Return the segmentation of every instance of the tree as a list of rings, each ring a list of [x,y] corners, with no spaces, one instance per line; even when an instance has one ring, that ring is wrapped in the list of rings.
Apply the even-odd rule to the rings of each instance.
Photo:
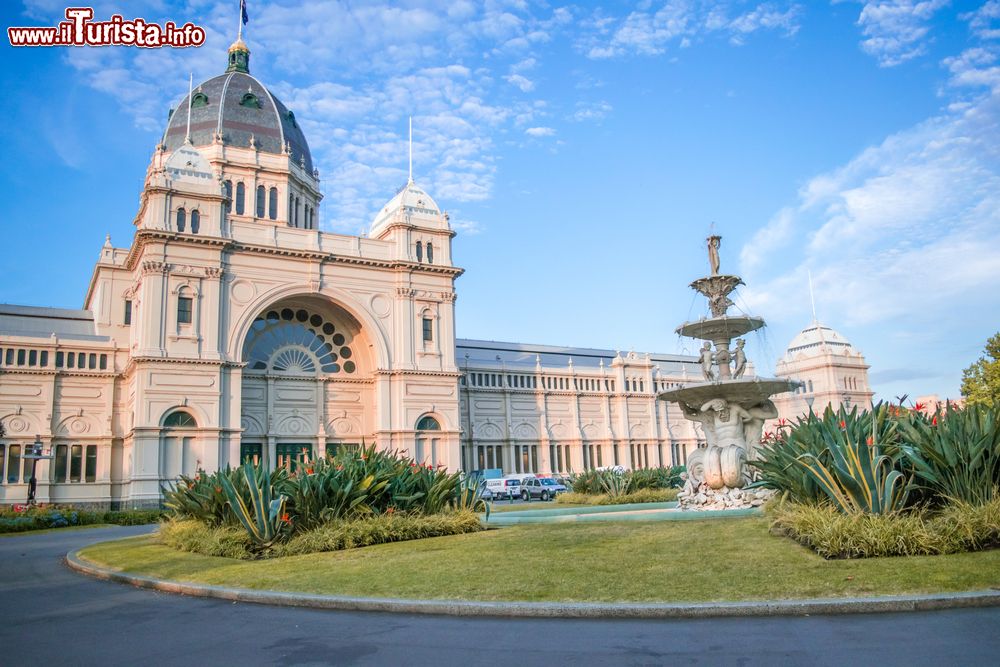
[[[988,339],[985,348],[985,355],[963,371],[963,378],[961,388],[961,393],[966,399],[968,404],[979,404],[1000,407],[1000,332]]]

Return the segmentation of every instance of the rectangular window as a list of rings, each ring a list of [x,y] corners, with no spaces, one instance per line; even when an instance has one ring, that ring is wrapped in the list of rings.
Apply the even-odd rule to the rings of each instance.
[[[19,479],[21,456],[21,446],[19,445],[13,444],[9,446],[9,456],[7,468],[8,472],[7,479],[8,483],[17,483]]]
[[[85,473],[85,482],[96,482],[97,460],[97,445],[88,445],[86,448]]]
[[[99,360],[99,366],[101,370],[107,370],[108,362],[108,358],[106,354],[101,354]]]
[[[25,365],[25,361],[26,359],[25,354],[25,350],[22,349],[17,351],[17,366],[21,366]]]
[[[280,443],[276,445],[277,467],[284,467],[289,470],[295,470],[297,466],[308,461],[312,461],[312,444],[300,444]]]
[[[54,482],[61,483],[66,482],[67,470],[67,461],[68,447],[65,445],[57,445],[56,450],[54,464]]]
[[[433,341],[433,323],[432,319],[428,318],[423,318],[422,322],[423,334],[423,340],[426,344]]]
[[[75,364],[76,354],[75,352],[69,352],[67,356],[67,360],[66,367],[69,368],[74,368]]]
[[[96,369],[97,365],[97,355],[92,352],[89,356],[89,369]]]
[[[40,351],[40,367],[48,367],[48,351]]]
[[[178,297],[177,308],[177,320],[179,324],[192,324],[193,299],[188,297]]]
[[[69,482],[78,482],[81,480],[82,458],[82,445],[73,445],[71,448]]]
[[[9,348],[6,351],[6,364],[11,366],[14,362],[14,350]]]
[[[132,300],[125,300],[124,307],[123,324],[127,326],[131,325],[132,315]]]
[[[0,444],[0,482],[2,482],[5,468],[5,459],[6,449],[4,444]]]

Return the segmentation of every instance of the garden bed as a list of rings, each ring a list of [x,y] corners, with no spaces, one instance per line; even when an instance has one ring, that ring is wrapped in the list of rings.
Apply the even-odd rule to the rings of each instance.
[[[159,510],[82,510],[64,506],[50,506],[48,507],[30,507],[19,510],[13,509],[0,509],[0,534],[15,533],[92,525],[139,525],[155,523],[162,518],[163,512]]]

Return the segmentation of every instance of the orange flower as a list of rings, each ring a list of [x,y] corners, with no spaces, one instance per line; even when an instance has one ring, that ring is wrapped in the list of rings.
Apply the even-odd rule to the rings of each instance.
[[[938,422],[936,414],[932,419],[931,424],[933,425],[931,426],[936,426]]]
[[[395,508],[390,506],[387,510],[386,513],[389,514],[393,514],[395,510]]]
[[[842,429],[846,429],[846,422],[843,420],[841,420],[840,423],[840,428]]]
[[[284,513],[281,518],[281,521],[290,524],[292,523],[291,519],[288,513]]]
[[[873,440],[872,436],[868,436],[866,441],[868,446],[873,446]]]

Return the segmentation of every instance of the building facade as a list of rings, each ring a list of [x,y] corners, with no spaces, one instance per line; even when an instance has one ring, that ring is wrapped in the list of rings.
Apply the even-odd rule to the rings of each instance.
[[[37,502],[139,506],[157,505],[163,487],[179,477],[255,459],[276,467],[366,443],[407,453],[418,461],[454,468],[557,474],[614,465],[632,468],[684,463],[689,452],[705,442],[699,427],[655,395],[701,378],[695,358],[455,339],[455,281],[463,271],[452,262],[449,218],[411,178],[377,214],[365,238],[319,231],[320,181],[296,116],[249,72],[250,51],[240,39],[229,50],[226,72],[199,85],[173,110],[147,170],[131,246],[117,249],[106,239],[79,310],[0,305],[0,504],[24,502],[32,467],[36,466]],[[24,455],[36,441],[52,457],[35,462]],[[788,360],[788,373],[811,373],[813,367]],[[865,380],[854,395],[871,397]]]

